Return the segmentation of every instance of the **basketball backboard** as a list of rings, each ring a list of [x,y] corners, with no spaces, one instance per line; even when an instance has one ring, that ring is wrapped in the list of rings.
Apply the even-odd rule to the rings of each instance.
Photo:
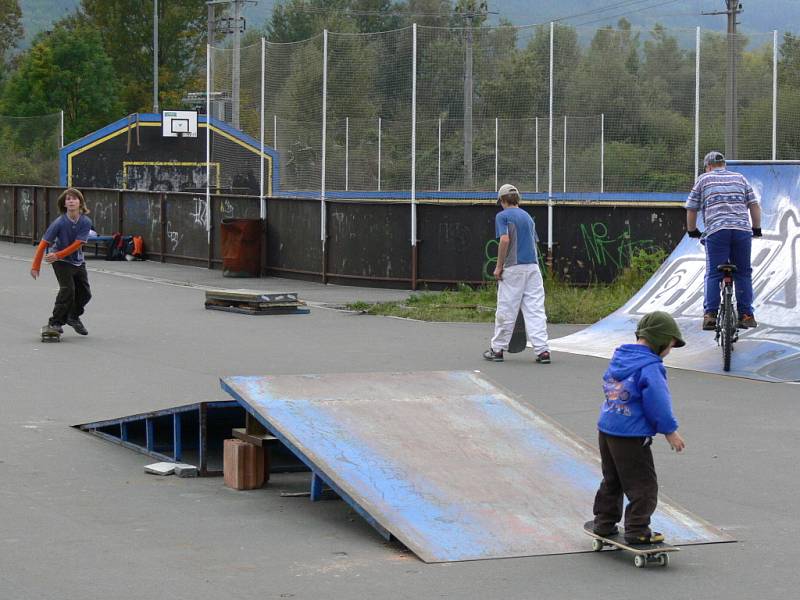
[[[163,111],[162,116],[162,133],[163,137],[197,137],[197,111]]]

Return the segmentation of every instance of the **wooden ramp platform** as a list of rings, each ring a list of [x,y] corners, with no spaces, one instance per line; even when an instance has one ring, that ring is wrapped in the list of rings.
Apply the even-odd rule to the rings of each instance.
[[[230,290],[222,289],[205,291],[205,309],[256,315],[285,314],[306,314],[310,312],[306,304],[299,299],[297,292],[274,292],[239,289]]]
[[[601,478],[597,450],[533,409],[531,403],[516,399],[476,372],[379,373],[223,377],[220,385],[313,471],[311,499],[318,498],[324,486],[330,487],[387,538],[395,537],[427,563],[566,553],[591,550],[582,525],[590,517],[594,494]],[[675,545],[733,541],[731,537],[662,497],[653,525]]]

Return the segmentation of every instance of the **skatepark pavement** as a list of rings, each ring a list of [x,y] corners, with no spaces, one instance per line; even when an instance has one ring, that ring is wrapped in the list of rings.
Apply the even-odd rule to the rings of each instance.
[[[49,267],[36,282],[28,275],[32,246],[0,242],[0,278],[3,282],[0,369],[0,598],[7,599],[274,598],[426,598],[579,599],[611,594],[619,598],[640,598],[644,587],[682,598],[773,599],[793,597],[800,584],[795,543],[800,531],[794,500],[800,492],[798,386],[669,369],[670,385],[687,450],[678,456],[660,438],[653,444],[662,492],[736,538],[738,543],[684,547],[667,569],[638,570],[620,553],[590,553],[578,554],[426,565],[397,543],[385,541],[343,502],[281,497],[280,491],[307,490],[308,474],[275,474],[265,488],[242,493],[225,488],[221,478],[183,479],[146,475],[142,467],[153,460],[77,431],[70,425],[203,400],[228,399],[219,387],[219,377],[242,375],[444,370],[476,370],[594,446],[605,359],[554,351],[552,365],[534,365],[531,350],[508,357],[504,363],[487,363],[480,355],[491,335],[491,324],[426,323],[313,308],[310,315],[251,316],[204,310],[202,286],[297,291],[302,299],[322,305],[405,297],[408,292],[323,285],[283,279],[225,280],[218,271],[153,263],[89,261],[93,297],[85,316],[88,338],[67,330],[60,344],[40,344],[39,329],[51,311],[57,285]],[[550,325],[551,338],[573,333],[581,327]]]

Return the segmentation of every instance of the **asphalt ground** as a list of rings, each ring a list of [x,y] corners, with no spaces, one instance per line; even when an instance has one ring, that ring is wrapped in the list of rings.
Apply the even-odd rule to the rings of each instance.
[[[737,537],[736,543],[684,547],[667,568],[635,569],[628,554],[605,552],[427,565],[397,543],[386,542],[344,502],[280,497],[280,490],[307,490],[308,474],[277,474],[264,489],[239,493],[225,487],[221,478],[182,479],[147,475],[142,468],[154,460],[77,431],[71,425],[204,400],[229,400],[219,387],[219,377],[228,375],[476,369],[592,444],[606,360],[556,353],[552,365],[534,365],[532,350],[508,358],[505,363],[487,363],[480,357],[491,335],[491,325],[430,323],[349,313],[324,307],[352,300],[403,298],[407,292],[333,286],[279,279],[225,280],[218,271],[145,262],[89,261],[93,298],[83,319],[91,334],[84,338],[67,329],[61,344],[41,344],[38,335],[52,308],[58,284],[46,265],[38,282],[29,277],[30,245],[0,243],[0,344],[0,598],[4,600],[57,599],[333,598],[338,599],[452,598],[551,599],[663,596],[679,598],[795,598],[800,585],[797,561],[800,431],[800,387],[670,369],[670,383],[687,450],[678,456],[661,438],[653,445],[662,492],[687,509]],[[294,291],[312,304],[311,315],[252,316],[204,310],[202,286]],[[571,333],[578,327],[550,325],[551,338]]]

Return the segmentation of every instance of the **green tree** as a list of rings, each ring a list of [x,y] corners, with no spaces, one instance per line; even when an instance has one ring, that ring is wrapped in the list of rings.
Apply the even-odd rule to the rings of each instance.
[[[35,116],[64,111],[65,140],[72,140],[96,129],[119,117],[118,87],[110,59],[104,52],[99,35],[90,28],[76,20],[68,20],[57,25],[51,33],[38,35],[33,46],[21,59],[17,71],[12,75],[4,88],[0,104],[0,113],[18,116]]]
[[[694,101],[695,69],[694,54],[680,48],[677,38],[669,34],[662,25],[656,24],[650,35],[652,39],[645,41],[643,45],[644,58],[641,70],[642,91],[647,94],[645,100],[650,107],[669,109],[687,117],[692,117],[694,113]]]
[[[638,141],[640,137],[640,95],[638,50],[639,44],[639,35],[632,32],[630,24],[622,18],[617,29],[609,27],[598,30],[594,37],[588,50],[579,62],[568,87],[567,113],[578,115],[589,115],[606,114],[606,140]]]
[[[271,19],[264,25],[265,37],[271,42],[285,43],[306,40],[320,33],[325,29],[338,32],[351,31],[366,33],[392,30],[402,26],[402,19],[399,12],[405,7],[393,4],[391,0],[289,0],[288,2],[276,5],[273,10]]]
[[[82,0],[82,14],[89,26],[99,32],[104,47],[121,82],[120,98],[125,112],[147,111],[152,108],[153,58],[153,2],[138,0]],[[159,15],[159,106],[171,108],[180,106],[183,95],[190,89],[204,89],[205,85],[201,75],[205,66],[205,47],[207,31],[207,9],[204,0],[166,0],[158,3]]]
[[[18,0],[0,0],[0,29],[0,83],[3,78],[4,67],[6,60],[6,55],[10,49],[14,48],[23,35],[22,14]]]

